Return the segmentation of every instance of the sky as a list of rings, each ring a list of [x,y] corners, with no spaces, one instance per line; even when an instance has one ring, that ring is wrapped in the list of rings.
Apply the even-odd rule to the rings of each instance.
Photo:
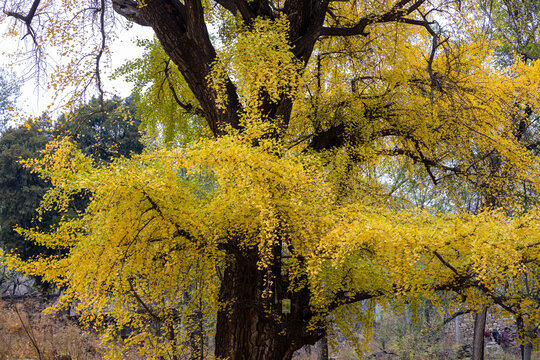
[[[110,68],[115,69],[124,64],[126,60],[136,58],[142,56],[142,49],[134,45],[137,39],[151,39],[153,35],[152,29],[136,26],[127,31],[121,31],[118,38],[110,46],[111,51]],[[45,89],[43,85],[39,87],[34,78],[30,78],[23,83],[21,87],[21,94],[18,98],[16,104],[19,111],[25,116],[40,116],[46,109],[49,104],[52,97],[52,92]],[[106,73],[103,78],[104,88],[108,93],[113,93],[122,97],[128,97],[131,93],[132,85],[120,79],[114,80],[110,79],[110,73]],[[25,68],[12,65],[7,57],[0,54],[0,68],[14,72],[16,77],[20,79],[25,72]],[[24,43],[8,40],[5,38],[0,38],[0,53],[13,51],[18,47],[24,46]],[[2,30],[6,26],[0,26],[0,30]]]

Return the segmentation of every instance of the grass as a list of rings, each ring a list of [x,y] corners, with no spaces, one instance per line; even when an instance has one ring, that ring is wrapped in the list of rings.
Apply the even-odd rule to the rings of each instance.
[[[15,359],[60,360],[92,360],[103,359],[97,336],[83,332],[74,321],[69,319],[65,316],[61,316],[41,313],[35,310],[42,308],[38,301],[34,299],[23,302],[0,301],[0,360]]]

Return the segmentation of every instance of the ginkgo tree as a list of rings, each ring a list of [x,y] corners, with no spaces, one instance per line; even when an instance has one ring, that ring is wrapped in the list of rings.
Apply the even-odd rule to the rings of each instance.
[[[481,31],[460,16],[461,2],[394,1],[266,0],[194,0],[30,1],[5,1],[5,16],[14,19],[10,34],[29,34],[41,60],[51,44],[71,59],[53,75],[51,87],[85,89],[93,77],[102,93],[101,70],[114,11],[139,25],[152,27],[159,43],[148,44],[149,56],[120,70],[139,83],[141,111],[149,117],[148,125],[169,134],[204,123],[205,128],[180,138],[182,149],[171,146],[108,164],[94,164],[64,138],[50,144],[41,159],[27,164],[53,184],[40,209],[68,210],[71,199],[82,191],[92,198],[89,206],[76,217],[66,218],[50,231],[19,229],[37,244],[67,249],[67,256],[38,258],[25,263],[8,256],[10,264],[66,288],[63,304],[76,300],[87,321],[108,326],[103,339],[111,341],[122,327],[133,330],[128,341],[149,358],[205,357],[204,347],[193,345],[194,321],[215,333],[215,357],[226,359],[291,359],[294,351],[323,337],[328,317],[369,322],[369,312],[356,313],[351,305],[364,300],[405,296],[437,297],[438,291],[455,291],[463,302],[478,309],[497,298],[500,287],[515,289],[516,314],[531,324],[539,321],[538,304],[518,295],[525,275],[536,276],[538,261],[538,214],[534,204],[538,186],[537,133],[530,133],[527,145],[516,137],[516,120],[522,106],[539,109],[540,63],[517,64],[510,69],[496,70],[491,52],[496,47],[475,34]],[[435,214],[410,208],[385,193],[385,180],[373,169],[390,167],[404,157],[421,166],[435,185],[453,176],[481,185],[485,193],[507,204],[505,212]],[[525,210],[517,200],[526,188],[532,203]],[[482,164],[492,161],[494,153],[501,162],[495,174]],[[120,356],[111,344],[111,357]],[[522,118],[526,126],[534,120]]]

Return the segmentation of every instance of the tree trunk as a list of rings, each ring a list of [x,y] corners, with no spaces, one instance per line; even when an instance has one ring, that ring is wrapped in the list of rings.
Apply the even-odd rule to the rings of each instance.
[[[219,295],[220,306],[217,317],[215,357],[233,360],[290,360],[295,351],[308,344],[313,344],[323,336],[323,331],[307,332],[307,324],[313,315],[309,306],[309,292],[306,288],[292,293],[288,292],[288,285],[287,277],[281,275],[280,266],[272,266],[261,270],[258,265],[257,249],[243,250],[235,249],[234,255],[230,257],[224,272]],[[282,313],[282,303],[283,299],[290,299],[290,313]],[[275,257],[274,263],[279,265],[279,258]]]
[[[522,317],[517,317],[516,321],[518,332],[523,339],[521,346],[520,344],[521,356],[521,360],[531,360],[533,350],[533,346],[531,342],[532,336],[534,336],[533,332],[530,328],[530,326],[525,326]]]
[[[240,125],[238,112],[241,108],[235,85],[227,78],[225,84],[226,105],[223,109],[217,106],[217,92],[211,86],[208,80],[213,62],[216,60],[217,55],[210,39],[204,18],[203,4],[199,1],[187,1],[183,4],[177,0],[152,0],[145,2],[145,6],[139,9],[139,20],[145,24],[152,27],[158,39],[166,53],[178,67],[190,89],[198,100],[207,122],[214,135],[219,136],[227,133],[227,126],[238,129]]]
[[[523,345],[522,356],[522,360],[531,360],[532,350],[533,352],[533,346],[531,342],[529,341],[528,341]]]
[[[476,314],[475,318],[474,329],[472,356],[472,360],[484,360],[484,336],[485,328],[487,313],[487,307],[484,307],[480,312]]]
[[[327,335],[324,335],[320,341],[320,352],[318,356],[318,360],[328,360],[329,358],[329,351]]]

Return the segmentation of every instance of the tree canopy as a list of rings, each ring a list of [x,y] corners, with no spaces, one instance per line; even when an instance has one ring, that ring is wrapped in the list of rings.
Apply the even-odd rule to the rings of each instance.
[[[75,218],[65,218],[51,231],[19,230],[40,245],[65,249],[67,256],[37,258],[28,264],[9,257],[10,263],[68,288],[64,302],[77,301],[89,320],[115,319],[104,339],[111,339],[124,326],[134,330],[129,341],[151,358],[204,357],[204,345],[194,342],[194,321],[215,335],[215,357],[235,359],[290,359],[294,351],[323,337],[329,313],[340,322],[369,321],[369,310],[353,306],[358,302],[427,296],[435,301],[441,293],[456,293],[456,302],[475,309],[494,303],[528,324],[540,323],[539,300],[523,289],[538,289],[538,131],[540,100],[540,63],[518,58],[508,67],[497,66],[498,44],[477,24],[483,9],[477,2],[408,0],[393,1],[269,0],[119,0],[44,2],[5,1],[5,16],[13,18],[12,35],[21,25],[45,59],[48,44],[70,58],[53,76],[50,86],[56,89],[75,88],[75,99],[93,78],[101,96],[104,92],[100,76],[114,11],[136,24],[153,28],[157,41],[145,43],[147,54],[119,70],[136,84],[147,127],[175,142],[129,159],[119,158],[108,164],[94,163],[65,138],[48,145],[43,158],[26,164],[53,184],[39,209],[64,211],[73,197],[84,192],[92,198],[88,207]],[[426,192],[437,187],[444,207],[420,209],[411,205],[410,197],[400,189],[398,173],[417,174],[422,170]]]

